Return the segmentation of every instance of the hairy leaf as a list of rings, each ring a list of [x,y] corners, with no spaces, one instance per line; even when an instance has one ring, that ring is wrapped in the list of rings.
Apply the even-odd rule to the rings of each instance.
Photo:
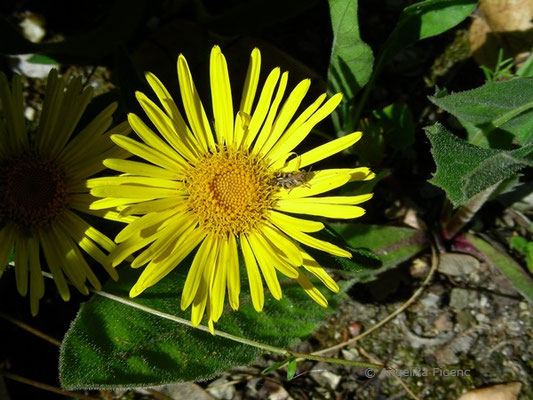
[[[444,189],[452,203],[456,206],[462,205],[475,195],[495,184],[513,176],[523,167],[527,165],[532,165],[531,156],[533,145],[528,145],[512,151],[482,148],[471,144],[454,135],[438,123],[425,129],[432,146],[432,152],[437,168],[433,177],[429,182]]]
[[[84,305],[65,336],[60,355],[60,377],[63,386],[70,389],[93,388],[125,388],[151,386],[184,381],[207,379],[233,366],[251,364],[260,353],[259,349],[188,327],[175,322],[97,295]],[[331,293],[321,285],[317,284],[331,305],[327,308],[319,307],[295,281],[282,281],[283,299],[279,302],[266,292],[264,311],[256,313],[250,302],[247,284],[243,284],[240,309],[234,313],[227,309],[217,324],[216,329],[249,339],[280,347],[287,347],[308,336],[333,310],[343,295]],[[179,300],[186,276],[187,268],[191,261],[190,257],[172,273],[133,301],[156,310],[189,320],[190,310],[180,311]],[[105,284],[104,291],[126,298],[131,287],[138,277],[140,272],[129,268],[121,272],[121,281]]]
[[[533,78],[518,78],[501,82],[490,82],[478,88],[471,90],[438,97],[430,97],[431,102],[455,116],[472,132],[469,139],[472,144],[479,145],[486,147],[509,148],[514,135],[517,143],[522,145],[531,143],[533,139]]]

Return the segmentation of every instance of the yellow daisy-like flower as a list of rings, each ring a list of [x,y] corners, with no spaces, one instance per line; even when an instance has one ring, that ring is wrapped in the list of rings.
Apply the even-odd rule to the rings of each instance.
[[[342,186],[349,181],[371,179],[375,175],[367,168],[330,169],[307,172],[300,169],[341,151],[354,144],[361,136],[360,132],[350,134],[292,158],[295,147],[302,142],[316,124],[330,114],[343,97],[339,93],[326,101],[326,94],[322,95],[294,119],[295,114],[310,86],[310,80],[301,81],[283,101],[289,75],[276,67],[268,76],[256,101],[261,60],[259,49],[253,49],[239,108],[235,116],[226,60],[219,47],[215,46],[210,55],[210,78],[214,125],[211,126],[194,84],[185,58],[180,54],[177,67],[181,96],[188,124],[184,120],[176,104],[161,82],[150,72],[145,77],[159,99],[163,110],[142,93],[137,93],[137,99],[162,138],[154,132],[135,114],[128,115],[129,123],[144,143],[119,135],[110,136],[116,144],[150,163],[128,160],[108,159],[103,162],[107,167],[125,173],[116,177],[97,178],[90,181],[93,196],[105,198],[92,204],[93,210],[116,206],[123,216],[140,215],[116,236],[117,248],[109,254],[115,266],[135,251],[147,247],[132,262],[134,268],[148,264],[129,294],[134,297],[163,278],[198,246],[182,292],[181,309],[192,306],[191,321],[194,327],[199,324],[206,309],[211,332],[222,313],[227,288],[229,304],[234,310],[238,310],[240,288],[239,247],[244,259],[254,308],[260,312],[264,304],[263,278],[273,297],[280,300],[282,295],[277,272],[297,280],[310,297],[322,306],[327,306],[327,300],[309,281],[306,272],[316,275],[331,291],[338,292],[338,285],[298,243],[345,258],[352,256],[345,250],[308,234],[325,228],[322,223],[289,215],[302,214],[335,218],[355,218],[364,214],[364,210],[355,205],[370,199],[373,195],[322,197],[315,196]]]
[[[5,74],[0,73],[0,102],[2,113],[0,121],[0,275],[4,272],[10,253],[14,248],[15,275],[18,292],[25,297],[29,288],[31,314],[37,315],[40,300],[44,294],[44,283],[41,271],[41,249],[60,294],[66,302],[70,296],[67,279],[82,293],[88,294],[87,280],[96,288],[100,288],[100,283],[81,253],[80,248],[102,264],[112,278],[118,279],[117,272],[110,266],[102,249],[110,251],[115,248],[114,242],[85,221],[76,211],[88,212],[110,218],[117,217],[116,212],[101,212],[89,210],[88,205],[94,201],[86,184],[86,178],[104,169],[102,162],[106,157],[122,157],[130,155],[112,143],[108,136],[115,134],[127,135],[131,130],[126,122],[109,131],[116,104],[112,104],[105,109],[71,139],[80,119],[92,97],[93,88],[82,89],[81,79],[74,79],[69,82],[65,77],[59,78],[56,70],[52,70],[49,76],[39,125],[35,132],[29,130],[25,122],[22,86],[20,76],[14,76],[10,86]]]

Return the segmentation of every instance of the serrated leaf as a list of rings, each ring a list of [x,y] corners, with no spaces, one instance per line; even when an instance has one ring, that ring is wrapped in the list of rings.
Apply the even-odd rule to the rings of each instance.
[[[64,339],[60,355],[60,376],[63,387],[71,389],[94,388],[126,388],[151,386],[193,380],[207,379],[233,366],[251,364],[260,353],[259,349],[188,327],[100,296],[95,296],[82,306]],[[343,295],[328,293],[327,289],[321,288],[330,304],[329,308],[322,308],[312,301],[300,286],[293,281],[283,281],[283,300],[277,301],[266,293],[264,311],[257,314],[249,300],[248,285],[243,285],[241,296],[241,306],[237,312],[226,311],[217,324],[216,329],[263,343],[285,348],[308,336],[324,318],[331,314]],[[184,312],[179,309],[179,299],[187,271],[186,264],[191,262],[191,258],[165,278],[132,301],[162,312],[186,319],[190,319],[190,309]],[[131,287],[139,276],[139,271],[128,268],[122,272],[120,282],[110,282],[104,286],[104,291],[126,298]]]
[[[425,129],[432,146],[431,152],[438,168],[429,182],[443,189],[455,206],[462,205],[475,195],[495,184],[513,176],[523,167],[527,165],[532,165],[531,156],[533,149],[533,145],[528,145],[512,151],[482,148],[468,143],[454,135],[438,123]]]
[[[380,267],[372,269],[369,268],[356,272],[353,276],[360,281],[367,281],[372,279],[379,274],[409,259],[428,246],[429,242],[425,233],[411,228],[388,226],[361,224],[343,224],[340,223],[331,225],[339,234],[343,236],[349,245],[353,247],[364,248],[370,248],[379,259],[381,263]]]
[[[461,123],[466,123],[471,133],[469,139],[472,144],[479,145],[486,147],[509,148],[514,135],[518,144],[529,144],[533,139],[533,78],[518,78],[501,82],[490,82],[476,89],[451,94],[441,97],[430,97],[430,101],[458,118]],[[478,129],[473,131],[473,126]]]
[[[477,237],[471,234],[467,234],[466,237],[469,242],[478,250],[486,256],[487,260],[501,271],[509,280],[515,289],[519,292],[531,303],[533,303],[533,278],[518,264],[508,255],[502,251],[498,250],[484,240]]]

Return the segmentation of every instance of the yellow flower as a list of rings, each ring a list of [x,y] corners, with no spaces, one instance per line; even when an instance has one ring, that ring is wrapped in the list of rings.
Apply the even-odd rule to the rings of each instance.
[[[129,294],[135,297],[168,274],[190,253],[198,247],[183,289],[180,308],[185,309],[192,305],[191,320],[194,327],[201,322],[206,308],[210,330],[222,314],[227,289],[229,304],[234,310],[238,310],[240,287],[239,248],[244,258],[253,306],[260,312],[264,303],[263,278],[273,297],[279,300],[283,296],[276,272],[297,280],[310,297],[323,307],[327,306],[327,300],[309,281],[306,272],[316,275],[331,291],[338,292],[338,285],[299,244],[344,257],[352,256],[345,250],[308,234],[325,228],[322,223],[289,215],[302,214],[335,218],[355,218],[364,214],[364,210],[355,205],[370,199],[373,195],[322,197],[315,196],[339,187],[350,181],[371,179],[375,175],[367,168],[328,169],[307,172],[300,169],[341,151],[354,144],[361,136],[360,132],[350,134],[297,156],[293,151],[317,123],[330,114],[340,102],[342,96],[338,94],[326,101],[325,93],[293,119],[310,85],[310,80],[301,81],[283,102],[289,73],[281,74],[279,67],[271,71],[256,101],[260,70],[260,51],[253,49],[239,109],[235,115],[226,61],[219,47],[215,46],[211,51],[210,78],[214,126],[211,126],[194,84],[185,58],[181,54],[178,59],[178,78],[187,124],[167,90],[152,73],[145,75],[159,100],[163,110],[142,93],[137,93],[137,99],[162,138],[154,132],[135,114],[128,115],[129,123],[144,143],[119,135],[110,136],[116,144],[148,162],[108,159],[103,162],[107,167],[125,173],[116,177],[97,178],[90,181],[93,196],[105,198],[95,202],[91,208],[117,207],[123,216],[143,215],[124,228],[116,237],[117,248],[109,254],[115,266],[137,250],[145,248],[132,262],[134,269],[148,264]]]
[[[59,78],[56,70],[52,70],[49,76],[39,125],[34,133],[25,124],[22,85],[19,75],[14,77],[10,86],[4,74],[0,72],[0,102],[3,114],[0,119],[0,275],[4,272],[10,253],[14,248],[15,275],[18,292],[25,297],[29,288],[31,314],[37,315],[40,300],[44,294],[44,284],[41,272],[41,249],[61,296],[66,302],[70,296],[67,279],[82,293],[88,294],[87,280],[96,288],[100,288],[100,283],[82,254],[80,248],[101,264],[112,278],[118,279],[116,271],[106,263],[106,256],[101,248],[110,252],[115,246],[113,241],[91,226],[79,215],[78,210],[112,218],[117,216],[115,212],[102,213],[89,210],[88,205],[94,201],[86,185],[86,178],[104,169],[102,159],[109,157],[123,157],[129,154],[109,141],[110,134],[128,134],[130,129],[126,122],[107,132],[117,104],[110,105],[71,139],[80,119],[92,97],[92,88],[82,90],[81,79],[73,79],[69,83],[65,77]]]

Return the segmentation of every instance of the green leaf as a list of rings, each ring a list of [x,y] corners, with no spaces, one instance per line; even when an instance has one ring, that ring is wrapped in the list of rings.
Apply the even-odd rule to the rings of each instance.
[[[526,252],[526,262],[528,269],[532,274],[533,272],[533,242],[529,242],[527,243]]]
[[[469,140],[472,144],[503,148],[509,148],[514,135],[519,145],[530,144],[533,139],[533,78],[517,78],[501,82],[490,82],[478,88],[441,97],[430,97],[431,102],[455,116],[462,122],[474,125],[478,130]]]
[[[52,58],[45,55],[39,54],[34,54],[26,60],[27,62],[35,64],[56,65],[60,64],[59,63],[58,61]]]
[[[233,366],[251,364],[260,353],[259,349],[188,327],[100,296],[96,295],[81,308],[64,339],[60,355],[60,376],[63,387],[71,389],[94,388],[126,388],[159,385],[184,381],[208,379]],[[247,283],[242,285],[241,306],[236,313],[227,309],[215,329],[253,340],[284,348],[292,345],[311,334],[320,322],[334,311],[336,304],[345,296],[330,292],[322,286],[321,290],[330,303],[328,308],[319,307],[294,280],[282,282],[284,298],[279,302],[266,292],[264,310],[260,313],[256,312],[250,302]],[[156,310],[186,319],[190,319],[190,310],[180,311],[179,299],[191,260],[190,256],[173,273],[132,301]],[[139,271],[128,268],[120,272],[120,281],[106,283],[104,292],[127,298],[130,289],[139,276]]]
[[[413,145],[415,136],[415,129],[412,115],[407,105],[403,104],[391,104],[383,109],[374,111],[373,114],[383,131],[384,136],[388,145],[395,149],[404,149]]]
[[[432,146],[432,152],[437,168],[433,177],[429,182],[443,189],[447,193],[448,197],[455,206],[462,205],[475,195],[495,184],[513,176],[523,167],[527,165],[532,165],[531,156],[533,145],[529,145],[512,151],[482,148],[468,143],[454,135],[438,123],[425,129]]]
[[[336,92],[341,92],[346,96],[344,100],[348,102],[352,100],[359,89],[367,83],[370,77],[374,60],[372,50],[366,43],[361,40],[358,21],[358,2],[351,0],[329,0],[330,14],[333,33],[333,37],[332,50],[328,74],[328,81],[331,91]]]
[[[528,58],[521,66],[516,73],[516,76],[521,77],[532,77],[533,75],[533,54],[531,54]]]
[[[513,236],[510,241],[511,247],[515,249],[517,251],[525,255],[527,251],[527,247],[528,241],[524,238],[520,236]]]
[[[438,35],[454,27],[460,23],[466,18],[475,10],[478,0],[426,0],[411,5],[405,8],[402,12],[398,22],[391,34],[385,43],[381,52],[377,58],[374,67],[370,80],[359,101],[352,119],[357,123],[361,115],[371,89],[383,67],[388,63],[391,62],[396,54],[403,49],[419,40]]]
[[[294,378],[296,371],[296,358],[292,357],[291,357],[287,366],[287,380],[291,380]]]
[[[372,269],[366,268],[352,274],[358,281],[366,281],[371,280],[379,274],[409,259],[428,246],[429,242],[427,236],[424,232],[409,228],[401,227],[363,224],[343,224],[340,223],[331,225],[338,233],[344,237],[349,245],[355,248],[370,248],[377,256],[381,262],[381,267]]]
[[[386,43],[383,52],[388,62],[392,56],[402,49],[419,40],[435,36],[440,34],[456,26],[471,14],[476,8],[478,0],[425,0],[409,6],[404,9],[396,26]]]
[[[467,234],[466,237],[469,242],[478,250],[485,255],[488,261],[502,272],[509,280],[515,289],[523,295],[529,302],[533,303],[533,278],[518,264],[509,256],[503,252],[498,250],[487,242],[471,234]]]
[[[360,38],[358,18],[358,0],[329,0],[330,15],[333,34],[332,50],[328,72],[328,90],[332,93],[343,93],[344,97],[340,107],[334,111],[332,117],[337,131],[343,131],[347,133],[355,128],[355,124],[352,120],[355,94],[368,82],[371,75],[374,59],[371,48]]]

